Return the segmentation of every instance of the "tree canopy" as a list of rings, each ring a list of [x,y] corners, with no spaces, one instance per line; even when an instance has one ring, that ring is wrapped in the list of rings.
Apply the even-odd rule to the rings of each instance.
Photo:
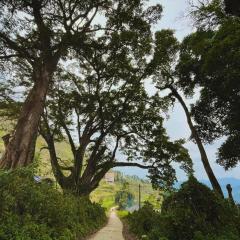
[[[175,171],[171,163],[176,162],[181,164],[183,169],[188,173],[192,171],[192,163],[187,151],[182,145],[184,141],[182,140],[171,142],[163,126],[163,120],[162,113],[169,103],[158,95],[149,97],[144,85],[148,63],[142,57],[139,62],[133,61],[124,48],[118,52],[113,52],[114,57],[105,50],[99,49],[93,52],[86,51],[79,60],[79,64],[72,69],[82,69],[79,75],[76,71],[59,71],[56,77],[55,84],[50,92],[40,128],[40,132],[47,142],[55,175],[62,187],[77,189],[82,193],[84,186],[89,192],[97,187],[99,182],[108,170],[114,167],[134,166],[149,169],[149,174],[155,187],[171,187],[175,179]],[[54,147],[54,142],[64,137],[66,136],[71,146],[73,161],[65,167],[61,165]],[[118,156],[120,151],[127,161],[119,161]],[[71,172],[65,177],[63,170]],[[146,165],[141,165],[142,160]]]
[[[87,48],[93,48],[101,38],[105,38],[106,41],[112,38],[119,39],[119,44],[124,45],[128,48],[129,54],[137,54],[139,50],[149,52],[147,41],[151,38],[151,25],[155,23],[160,18],[162,9],[160,5],[145,7],[145,0],[139,1],[133,1],[125,0],[117,1],[99,0],[95,1],[63,0],[31,0],[11,1],[3,0],[0,4],[0,57],[1,67],[6,81],[10,78],[18,87],[23,85],[29,89],[27,96],[21,110],[14,132],[6,149],[5,154],[1,162],[1,167],[8,168],[13,168],[17,166],[24,166],[32,162],[36,136],[39,120],[42,113],[47,93],[56,70],[63,62],[70,61],[81,53],[82,49]]]
[[[192,113],[198,126],[198,131],[201,136],[206,142],[210,143],[219,138],[226,136],[227,138],[220,148],[218,154],[218,163],[222,165],[227,169],[235,166],[239,161],[240,152],[239,143],[239,129],[240,131],[239,118],[240,114],[239,109],[240,104],[239,99],[239,93],[240,89],[239,80],[240,75],[239,66],[239,58],[240,34],[239,29],[240,23],[239,18],[224,16],[219,23],[214,25],[214,29],[202,28],[201,26],[196,32],[185,38],[183,42],[180,56],[179,73],[184,82],[184,87],[188,88],[193,86],[197,86],[201,89],[199,101],[193,106]],[[216,11],[211,11],[212,15],[217,16]]]

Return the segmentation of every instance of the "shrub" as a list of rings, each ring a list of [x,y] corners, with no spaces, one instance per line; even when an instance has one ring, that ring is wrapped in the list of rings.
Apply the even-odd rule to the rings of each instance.
[[[149,204],[141,209],[137,212],[135,212],[128,217],[130,224],[130,229],[140,236],[146,234],[150,240],[157,240],[165,238],[169,240],[235,240],[240,238],[240,229],[238,223],[240,219],[238,207],[234,206],[226,200],[222,199],[206,186],[198,182],[195,178],[191,177],[186,183],[184,183],[178,191],[172,194],[164,200],[161,213],[155,211]]]
[[[73,240],[85,236],[96,229],[102,226],[106,220],[105,212],[99,205],[91,203],[88,199],[78,198],[69,194],[63,194],[55,189],[51,186],[45,183],[36,183],[34,180],[32,171],[28,168],[23,169],[19,169],[8,173],[0,172],[0,239],[3,240],[61,240]]]
[[[132,231],[139,236],[148,235],[149,235],[153,228],[153,227],[156,223],[158,217],[158,213],[157,213],[153,210],[153,206],[150,203],[146,202],[144,206],[138,211],[136,211],[129,215],[128,218],[129,226]]]

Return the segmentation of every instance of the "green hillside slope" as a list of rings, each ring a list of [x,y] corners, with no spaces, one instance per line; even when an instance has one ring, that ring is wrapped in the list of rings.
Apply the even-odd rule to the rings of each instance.
[[[148,201],[152,203],[156,207],[159,203],[159,192],[152,189],[151,183],[145,180],[140,179],[136,176],[125,176],[119,172],[115,172],[116,179],[114,184],[107,183],[104,179],[101,181],[99,186],[91,195],[91,200],[100,204],[107,209],[115,205],[114,201],[116,192],[120,190],[123,181],[127,181],[129,183],[129,187],[130,191],[134,194],[135,200],[135,204],[138,205],[139,183],[141,186],[141,202]],[[46,147],[46,143],[42,137],[38,137],[36,147],[36,159],[38,163],[38,175],[54,179],[51,168],[48,151],[45,147]],[[71,162],[72,157],[70,147],[67,141],[63,141],[56,144],[56,148],[58,155],[61,159],[63,165]],[[0,132],[0,156],[4,150],[4,145],[1,137],[6,133],[2,129]]]
[[[104,207],[107,209],[115,205],[115,196],[116,192],[120,190],[124,181],[127,181],[129,184],[129,189],[132,194],[133,194],[135,199],[134,204],[137,207],[139,203],[139,183],[141,187],[141,203],[148,201],[156,207],[158,207],[161,203],[162,199],[160,195],[159,191],[153,190],[151,183],[145,180],[143,180],[135,176],[128,176],[122,175],[122,179],[120,180],[115,181],[115,183],[108,183],[104,180],[102,180],[99,186],[91,195],[91,200],[99,203]],[[119,174],[119,172],[115,172],[115,175]]]

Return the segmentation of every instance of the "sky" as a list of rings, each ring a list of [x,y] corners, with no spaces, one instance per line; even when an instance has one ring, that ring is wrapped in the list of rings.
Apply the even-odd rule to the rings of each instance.
[[[181,41],[184,37],[193,31],[192,23],[190,19],[186,17],[189,7],[188,0],[150,0],[150,4],[154,4],[158,3],[162,4],[163,8],[163,16],[160,22],[155,26],[154,30],[166,29],[167,28],[174,29],[176,37]],[[184,138],[188,140],[190,135],[190,131],[188,127],[185,115],[182,109],[180,104],[176,103],[174,108],[169,111],[170,116],[169,120],[165,121],[165,126],[168,134],[173,141],[180,138]],[[205,145],[205,149],[207,153],[210,163],[217,178],[230,178],[228,177],[240,178],[239,167],[237,167],[230,171],[226,171],[220,166],[216,162],[216,154],[217,150],[220,146],[222,141],[221,139],[210,145]],[[188,149],[194,165],[195,176],[200,180],[206,180],[207,176],[203,167],[198,149],[196,145],[189,140],[184,146]],[[126,174],[133,175],[137,175],[143,178],[145,178],[147,174],[146,170],[135,168],[126,168],[121,170]],[[178,180],[182,181],[186,180],[186,176],[184,172],[176,168]],[[196,93],[193,99],[186,99],[187,106],[197,100],[198,96]]]

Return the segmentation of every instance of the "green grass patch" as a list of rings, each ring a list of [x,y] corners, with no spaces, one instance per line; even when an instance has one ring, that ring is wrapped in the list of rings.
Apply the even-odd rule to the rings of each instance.
[[[117,213],[118,217],[122,219],[128,216],[129,214],[130,213],[126,210],[118,210]]]

